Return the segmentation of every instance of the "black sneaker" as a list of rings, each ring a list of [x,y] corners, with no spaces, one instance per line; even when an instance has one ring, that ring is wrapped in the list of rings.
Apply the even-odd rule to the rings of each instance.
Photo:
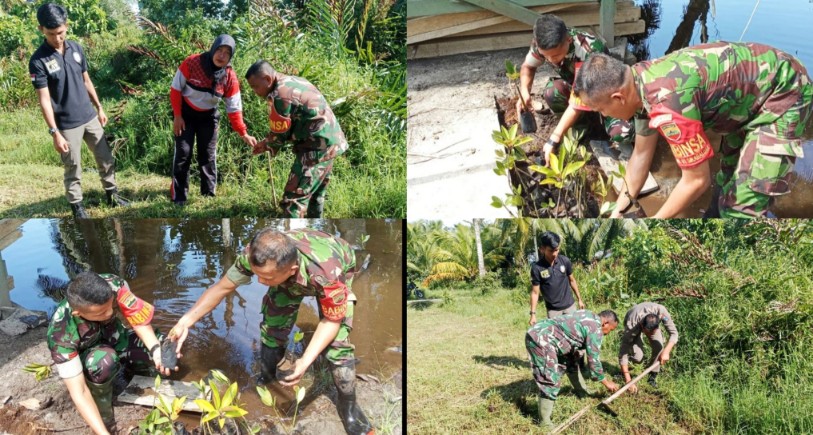
[[[89,217],[81,201],[79,202],[70,204],[74,218],[79,219],[88,219]]]
[[[122,198],[118,193],[117,189],[112,189],[114,190],[106,191],[107,204],[114,207],[116,206],[127,207],[130,205],[129,201]]]
[[[181,208],[185,207],[185,202],[187,201],[173,201],[173,204],[178,207]]]
[[[657,379],[656,381],[657,375],[657,373],[650,373],[648,380],[648,383],[654,388],[658,388]]]

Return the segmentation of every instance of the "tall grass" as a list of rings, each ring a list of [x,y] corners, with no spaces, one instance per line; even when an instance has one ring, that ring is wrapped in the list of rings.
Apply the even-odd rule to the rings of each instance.
[[[266,59],[282,73],[304,76],[320,89],[334,109],[350,145],[348,153],[336,160],[324,214],[335,217],[406,217],[406,108],[405,59],[365,60],[352,50],[337,49],[328,36],[317,33],[306,22],[299,24],[282,17],[275,1],[256,1],[249,12],[226,22],[205,17],[200,10],[191,11],[178,21],[166,25],[141,19],[138,26],[122,23],[109,33],[95,34],[82,40],[91,66],[90,74],[99,92],[110,121],[106,128],[119,170],[130,171],[134,176],[149,175],[170,176],[174,142],[172,131],[172,113],[168,97],[171,80],[178,65],[187,55],[207,50],[217,34],[230,33],[238,42],[232,65],[241,82],[244,115],[250,134],[261,139],[268,131],[267,105],[254,95],[242,77],[250,64],[259,59]],[[0,58],[0,70],[14,72],[3,76],[0,87],[7,90],[3,99],[9,103],[0,117],[0,147],[5,152],[0,162],[12,164],[60,164],[49,137],[31,126],[43,125],[23,64],[28,58],[27,54],[19,59]],[[250,150],[232,130],[222,107],[217,154],[220,183],[227,190],[259,185],[262,199],[250,212],[261,214],[275,213],[268,188],[269,168],[266,156],[252,156]],[[273,160],[270,172],[279,197],[286,181],[292,162],[291,152],[285,152]],[[197,170],[193,165],[190,191],[196,190]],[[86,167],[94,167],[92,156],[87,153],[82,158]],[[61,192],[61,185],[54,187],[55,196]],[[26,202],[22,194],[18,202]]]
[[[624,395],[612,405],[621,414],[618,420],[588,418],[571,433],[672,433],[680,431],[714,433],[813,433],[813,360],[810,356],[813,338],[813,265],[809,260],[813,249],[813,231],[807,222],[695,222],[675,221],[639,231],[615,244],[613,258],[589,265],[576,265],[573,270],[589,310],[613,309],[622,317],[631,306],[642,301],[656,301],[669,308],[681,337],[659,381],[662,387],[656,396],[647,386],[639,396]],[[427,298],[445,297],[446,303],[423,309],[409,309],[410,404],[414,396],[424,408],[440,400],[468,403],[455,415],[440,407],[432,411],[409,407],[409,422],[420,433],[459,431],[468,428],[465,418],[480,418],[477,433],[499,430],[500,423],[513,432],[528,432],[534,427],[533,386],[529,367],[516,368],[524,359],[521,335],[527,327],[529,300],[527,270],[514,270],[519,279],[516,288],[486,291],[466,285],[428,290]],[[601,355],[610,374],[617,376],[618,333],[611,333],[605,341]],[[580,408],[570,394],[563,394],[557,404],[553,422],[558,423]],[[497,396],[472,397],[474,390],[455,378],[465,373],[478,378],[478,391],[497,391]],[[494,369],[486,372],[470,354],[493,355]],[[434,342],[444,342],[448,350],[427,346]],[[647,407],[654,414],[638,413],[636,406]],[[438,364],[444,358],[454,358],[455,365]],[[498,361],[514,362],[508,369]]]

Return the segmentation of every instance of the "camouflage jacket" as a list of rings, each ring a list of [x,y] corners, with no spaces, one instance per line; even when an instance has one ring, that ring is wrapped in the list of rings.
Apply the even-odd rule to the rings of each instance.
[[[603,53],[607,54],[608,50],[603,40],[598,37],[584,31],[568,28],[568,34],[573,38],[569,49],[565,58],[559,66],[548,63],[553,69],[556,75],[569,83],[573,83],[578,66],[579,66],[594,53]],[[532,42],[528,53],[523,64],[536,69],[546,62],[545,58],[539,53],[536,41],[533,37]]]
[[[350,288],[356,265],[355,254],[351,246],[344,240],[316,230],[301,229],[284,232],[287,236],[294,240],[298,254],[298,271],[285,282],[279,286],[294,295],[315,296],[319,302],[320,310],[326,319],[333,321],[341,321],[345,316],[348,300],[356,300]],[[253,274],[248,256],[245,252],[239,255],[234,265],[226,272],[226,276],[238,286],[250,283]]]
[[[112,346],[119,352],[125,351],[127,340],[121,340],[126,334],[125,327],[115,313],[120,313],[131,326],[150,325],[154,312],[153,306],[137,297],[130,291],[126,281],[113,274],[99,274],[110,284],[111,296],[115,296],[114,315],[110,320],[105,322],[89,321],[77,315],[71,314],[74,310],[65,299],[56,308],[47,331],[47,344],[61,377],[66,378],[78,375],[82,370],[82,365],[78,357],[80,353],[98,344],[106,344]]]
[[[655,128],[667,139],[681,169],[694,167],[714,156],[705,128],[724,134],[737,132],[747,125],[754,127],[773,123],[798,101],[799,96],[799,81],[809,82],[806,71],[799,61],[792,56],[768,46],[759,44],[718,42],[686,48],[652,61],[639,62],[632,67],[633,78],[643,101],[643,110],[636,115],[636,131],[644,135],[653,134]],[[775,148],[769,154],[802,156],[801,144],[793,142],[763,145]]]
[[[595,380],[602,381],[604,377],[603,369],[600,359],[601,346],[603,339],[603,333],[601,329],[601,319],[591,311],[585,310],[578,310],[574,312],[541,321],[532,327],[540,336],[546,333],[553,343],[558,343],[557,350],[558,355],[566,355],[579,350],[585,349],[591,376]]]
[[[275,139],[271,145],[287,142],[294,142],[294,152],[303,152],[316,150],[324,152],[333,157],[339,156],[346,151],[348,145],[343,132],[330,106],[324,97],[316,87],[304,78],[293,76],[289,76],[277,73],[275,85],[267,97],[271,135]]]

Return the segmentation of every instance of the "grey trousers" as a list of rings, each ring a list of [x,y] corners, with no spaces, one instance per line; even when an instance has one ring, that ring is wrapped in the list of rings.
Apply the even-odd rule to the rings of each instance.
[[[60,154],[64,169],[63,179],[68,202],[72,204],[82,201],[81,177],[82,173],[81,160],[81,146],[83,139],[93,154],[104,190],[108,191],[116,189],[114,165],[114,160],[103,129],[97,116],[90,121],[79,127],[59,131],[69,144],[69,151]]]
[[[643,362],[644,357],[642,336],[646,335],[642,333],[633,338],[632,343],[622,338],[619,353],[629,355],[629,359],[632,363],[639,364]],[[651,366],[655,361],[655,358],[664,347],[664,337],[659,327],[654,333],[651,338],[647,336],[648,341],[652,349],[652,353],[647,367]],[[660,372],[660,365],[651,372],[656,373]]]
[[[560,315],[573,313],[577,310],[577,306],[575,302],[574,304],[567,308],[562,310],[547,310],[547,314],[548,318],[552,318]]]

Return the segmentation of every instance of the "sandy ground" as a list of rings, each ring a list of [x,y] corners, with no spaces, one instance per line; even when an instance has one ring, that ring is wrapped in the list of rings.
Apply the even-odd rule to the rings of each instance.
[[[46,344],[46,327],[38,327],[18,337],[10,337],[0,332],[0,434],[25,435],[43,433],[90,434],[90,431],[76,410],[66,388],[55,373],[38,383],[32,374],[21,371],[29,363],[49,364],[51,360]],[[402,400],[390,401],[402,395],[402,379],[400,373],[381,383],[357,381],[357,400],[373,423],[380,425],[386,423],[394,434],[401,434]],[[297,424],[297,434],[340,434],[344,431],[332,400],[325,395],[321,395],[308,405],[308,415]],[[120,434],[127,434],[150,409],[139,406],[116,403],[115,412]],[[31,411],[21,407],[18,402],[33,398],[52,403],[46,408],[38,411]],[[262,421],[265,427],[261,433],[273,433],[266,421]],[[334,391],[329,396],[335,397]],[[379,426],[379,433],[384,433]]]
[[[408,61],[408,173],[408,215],[410,219],[467,219],[473,217],[490,218],[511,217],[507,210],[494,208],[490,205],[492,196],[503,198],[510,192],[507,176],[494,174],[497,145],[491,138],[492,132],[499,128],[494,97],[508,96],[510,92],[505,72],[505,60],[520,65],[528,49],[514,49],[499,51],[456,55],[439,58]],[[534,87],[543,82],[537,79]]]

